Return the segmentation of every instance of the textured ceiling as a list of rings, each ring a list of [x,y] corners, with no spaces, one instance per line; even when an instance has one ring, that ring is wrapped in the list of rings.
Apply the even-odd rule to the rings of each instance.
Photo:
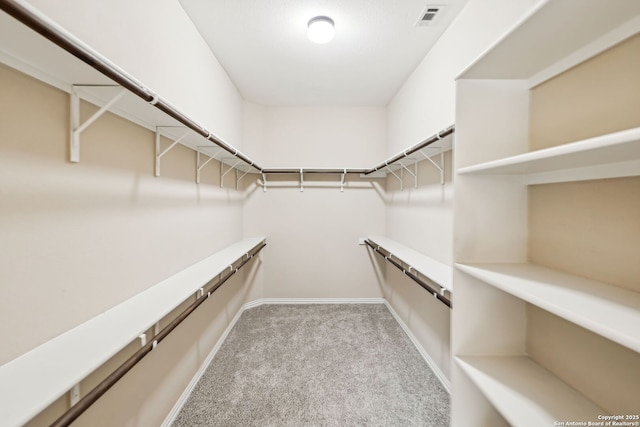
[[[468,0],[447,0],[434,2],[418,0],[179,0],[244,98],[249,101],[266,105],[386,105]],[[313,44],[306,36],[307,21],[317,15],[327,15],[335,21],[336,35],[334,40],[324,45]],[[415,25],[428,3],[444,6],[435,21],[426,27]]]

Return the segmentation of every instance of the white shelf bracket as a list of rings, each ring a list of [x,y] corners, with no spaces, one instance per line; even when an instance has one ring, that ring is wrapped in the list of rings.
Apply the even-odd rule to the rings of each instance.
[[[345,167],[341,176],[341,187],[340,191],[343,192],[344,192],[344,190],[346,178],[347,172]]]
[[[262,180],[263,192],[267,192],[267,183],[266,174],[264,173],[262,173]]]
[[[240,163],[243,161],[241,160],[237,160],[225,173],[224,170],[224,163],[225,162],[221,161],[221,169],[220,167],[221,174],[220,181],[220,185],[221,189],[223,187],[224,177]]]
[[[397,178],[400,183],[400,188],[402,192],[403,190],[403,178],[399,176],[388,167],[388,164],[386,164],[385,167],[385,169],[395,177]],[[403,170],[402,168],[401,171]]]
[[[123,88],[109,101],[83,123],[80,123],[80,98],[78,90],[76,86],[72,86],[70,104],[70,127],[71,131],[70,142],[70,162],[77,163],[80,161],[80,139],[81,133],[85,130],[107,111],[126,94],[127,90]]]
[[[432,158],[421,151],[419,151],[425,158],[426,159],[439,170],[440,174],[440,181],[441,185],[444,185],[445,181],[444,180],[444,153],[440,153],[440,165],[434,162]]]
[[[70,406],[74,406],[79,402],[80,398],[80,384],[75,384],[72,388],[69,393],[70,401]]]
[[[236,169],[236,190],[239,190],[239,184],[242,179],[248,174],[248,171],[245,171],[239,178],[238,175],[238,169]]]
[[[141,347],[145,346],[147,343],[147,337],[146,333],[143,333],[138,336],[138,337],[140,340]]]
[[[300,170],[300,192],[303,192],[304,190],[304,175],[302,167]]]
[[[201,177],[201,170],[211,161],[223,150],[219,149],[213,156],[209,156],[209,157],[205,162],[201,164],[200,162],[200,158],[201,154],[205,155],[200,150],[201,147],[207,147],[205,146],[198,146],[197,149],[197,157],[196,178],[196,183],[200,185]]]
[[[165,150],[161,151],[160,143],[161,141],[161,127],[156,127],[155,144],[155,176],[158,177],[160,176],[160,172],[161,158],[185,138],[189,135],[190,131],[188,130],[180,137],[168,146]]]
[[[414,185],[417,190],[418,187],[417,166],[417,161],[414,165],[414,171],[412,172],[405,164],[398,160],[398,164],[400,164],[403,172],[405,170],[414,177]]]

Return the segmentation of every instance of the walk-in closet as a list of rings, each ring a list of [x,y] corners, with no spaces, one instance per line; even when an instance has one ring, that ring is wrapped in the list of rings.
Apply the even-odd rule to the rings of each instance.
[[[0,425],[4,427],[397,426],[640,426],[640,0],[353,0],[248,1],[200,0],[0,0]]]

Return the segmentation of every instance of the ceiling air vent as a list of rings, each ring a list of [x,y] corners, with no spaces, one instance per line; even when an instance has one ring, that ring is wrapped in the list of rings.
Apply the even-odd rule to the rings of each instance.
[[[426,26],[431,25],[435,22],[437,22],[443,10],[443,6],[439,5],[427,5],[425,9],[423,10],[417,23],[417,25],[422,26]]]

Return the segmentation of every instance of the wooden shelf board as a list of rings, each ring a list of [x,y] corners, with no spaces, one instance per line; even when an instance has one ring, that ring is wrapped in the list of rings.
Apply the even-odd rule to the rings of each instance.
[[[452,281],[453,271],[452,267],[431,258],[417,251],[384,236],[372,236],[368,238],[376,244],[393,254],[398,259],[409,265],[424,276],[451,292],[453,292],[453,285]]]
[[[459,270],[521,299],[548,311],[630,349],[640,353],[640,293],[531,264],[523,263],[503,264],[455,264]]]
[[[640,159],[640,127],[630,129],[535,151],[459,169],[457,174],[494,174],[521,175],[563,171],[598,166],[614,165],[633,159]]]
[[[263,241],[264,237],[244,239],[181,271],[143,292],[47,342],[0,367],[0,399],[3,403],[0,407],[0,417],[4,426],[20,426],[44,409],[160,320],[228,267]]]
[[[598,421],[598,416],[608,413],[526,356],[505,356],[489,357],[467,356],[455,358],[456,362],[492,404],[511,425],[521,427],[553,426],[554,422],[579,421]]]

